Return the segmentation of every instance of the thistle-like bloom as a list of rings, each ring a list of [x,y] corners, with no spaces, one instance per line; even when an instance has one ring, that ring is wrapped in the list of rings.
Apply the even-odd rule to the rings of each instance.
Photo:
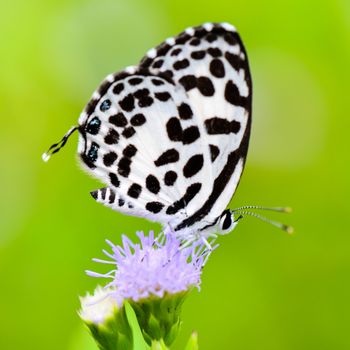
[[[93,295],[88,294],[84,297],[80,297],[81,305],[80,316],[89,329],[98,346],[102,350],[113,350],[118,349],[129,350],[133,350],[133,336],[132,331],[127,319],[126,312],[123,301],[115,292],[114,288],[105,288],[97,287],[95,290]]]
[[[119,309],[122,304],[121,298],[116,297],[115,291],[111,288],[103,288],[99,286],[95,289],[93,296],[88,293],[85,297],[80,297],[81,309],[78,315],[86,322],[90,322],[96,324],[101,324],[105,322],[108,318],[113,317],[114,312]]]
[[[89,276],[113,278],[113,281],[106,286],[116,288],[119,297],[136,301],[148,298],[154,296],[162,298],[166,294],[175,294],[187,291],[193,287],[199,288],[202,269],[204,261],[209,253],[204,244],[200,243],[196,243],[187,247],[181,247],[181,242],[172,235],[169,235],[159,240],[155,239],[152,231],[146,237],[143,232],[137,232],[140,243],[133,243],[127,236],[123,235],[122,238],[123,246],[117,246],[108,241],[106,242],[112,247],[113,255],[105,251],[103,252],[114,261],[93,260],[99,262],[103,262],[116,265],[116,269],[107,274],[103,275],[88,271]]]
[[[181,306],[188,292],[195,287],[199,289],[201,277],[202,268],[210,252],[205,244],[198,242],[185,246],[174,235],[160,236],[156,239],[151,231],[147,237],[143,232],[137,232],[140,243],[133,243],[126,235],[122,236],[122,246],[117,246],[108,241],[113,253],[103,251],[111,260],[107,261],[98,259],[94,261],[115,265],[115,269],[106,274],[100,274],[88,271],[89,276],[110,278],[113,280],[105,287],[114,289],[115,298],[129,302],[134,310],[145,340],[150,346],[156,341],[164,342],[167,347],[172,343],[178,332],[180,325]]]

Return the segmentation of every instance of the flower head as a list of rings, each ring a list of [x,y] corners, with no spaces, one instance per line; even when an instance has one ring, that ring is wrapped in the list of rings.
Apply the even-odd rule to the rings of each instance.
[[[116,269],[105,275],[101,275],[88,271],[88,274],[97,277],[106,277],[113,278],[112,282],[107,285],[110,287],[114,287],[120,297],[136,301],[149,298],[150,296],[163,297],[166,293],[171,294],[175,294],[186,291],[194,287],[199,288],[202,268],[203,264],[208,252],[203,244],[197,243],[187,247],[181,247],[181,242],[172,235],[168,235],[159,239],[155,239],[152,231],[147,237],[143,232],[138,232],[137,235],[140,239],[140,243],[133,243],[129,238],[124,235],[122,237],[123,246],[117,246],[108,241],[107,242],[112,248],[113,254],[105,252],[113,261],[107,263],[115,263]]]
[[[81,307],[79,314],[81,318],[87,326],[100,349],[107,350],[120,349],[129,350],[133,350],[133,336],[132,331],[127,319],[125,307],[123,301],[115,292],[114,288],[102,288],[98,286],[92,295],[88,294],[84,297],[80,297]]]
[[[81,309],[79,313],[80,317],[86,322],[90,322],[96,324],[100,324],[104,323],[107,319],[113,317],[114,312],[121,306],[122,302],[121,298],[117,298],[115,291],[111,288],[103,288],[99,286],[95,289],[93,296],[88,293],[85,297],[80,297]]]
[[[143,232],[137,232],[140,243],[134,243],[126,236],[122,235],[122,246],[117,246],[108,241],[113,253],[104,252],[111,260],[107,261],[98,259],[93,260],[114,265],[115,269],[106,274],[100,274],[88,271],[89,276],[111,278],[111,282],[105,288],[113,288],[116,297],[129,302],[134,310],[144,338],[150,346],[154,340],[164,341],[167,346],[173,342],[178,332],[181,323],[180,318],[181,306],[189,290],[200,285],[202,268],[210,252],[205,244],[198,242],[182,244],[173,234],[163,235],[155,238],[152,231],[147,237]]]

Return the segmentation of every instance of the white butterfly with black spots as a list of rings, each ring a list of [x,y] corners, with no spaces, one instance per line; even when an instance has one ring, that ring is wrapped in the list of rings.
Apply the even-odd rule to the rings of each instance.
[[[217,233],[229,233],[237,223],[231,211],[225,210],[239,183],[247,154],[251,126],[252,86],[246,51],[238,34],[232,25],[225,23],[207,23],[201,26],[189,28],[177,36],[167,39],[157,47],[150,50],[137,66],[131,66],[120,72],[108,76],[94,93],[79,119],[79,126],[72,128],[62,141],[51,148],[51,153],[55,153],[64,144],[71,133],[77,129],[79,133],[78,153],[84,167],[108,186],[91,192],[95,200],[114,210],[130,215],[147,218],[163,224],[165,233],[171,232],[185,241],[211,237]]]

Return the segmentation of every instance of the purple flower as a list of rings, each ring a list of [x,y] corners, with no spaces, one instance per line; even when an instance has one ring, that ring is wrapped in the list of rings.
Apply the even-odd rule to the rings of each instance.
[[[120,298],[127,299],[131,299],[137,301],[154,296],[162,298],[166,294],[174,294],[187,291],[193,287],[199,288],[202,268],[210,252],[204,244],[198,242],[186,247],[182,246],[180,241],[173,235],[161,236],[155,239],[152,231],[146,237],[143,232],[138,232],[137,235],[140,239],[140,243],[134,243],[125,235],[122,236],[122,246],[117,246],[108,241],[107,242],[112,248],[113,254],[103,251],[113,261],[107,261],[98,259],[94,259],[95,261],[115,265],[116,269],[104,275],[89,271],[86,271],[90,276],[112,278],[113,280],[106,287],[114,287]]]

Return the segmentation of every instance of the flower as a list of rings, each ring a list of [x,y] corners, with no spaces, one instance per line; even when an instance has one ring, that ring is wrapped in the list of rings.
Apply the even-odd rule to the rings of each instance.
[[[78,315],[86,322],[90,322],[96,324],[101,324],[105,322],[108,318],[113,317],[114,312],[122,305],[122,301],[119,297],[117,300],[115,290],[111,288],[106,289],[99,286],[95,289],[93,296],[88,293],[85,297],[80,297],[81,309]]]
[[[141,243],[134,243],[126,236],[122,235],[122,246],[113,245],[110,241],[106,241],[112,249],[112,254],[106,251],[102,251],[112,260],[93,259],[95,261],[114,265],[115,269],[106,274],[101,274],[87,270],[88,275],[96,277],[112,278],[111,282],[107,284],[106,288],[111,288],[116,300],[128,301],[134,310],[144,338],[150,346],[154,340],[164,341],[165,346],[170,346],[177,334],[180,326],[181,306],[188,292],[194,288],[200,288],[202,269],[211,251],[203,242],[183,243],[173,234],[161,235],[155,238],[152,230],[147,237],[143,232],[136,233]]]
[[[98,346],[102,350],[114,350],[116,349],[133,350],[133,334],[127,318],[124,304],[122,299],[115,292],[114,288],[101,288],[99,285],[95,290],[93,295],[88,294],[84,297],[80,297],[81,307],[79,315],[89,329]]]
[[[93,260],[116,265],[116,269],[104,275],[89,271],[87,271],[87,274],[94,277],[105,277],[114,279],[106,286],[115,288],[119,297],[136,301],[154,296],[162,298],[166,293],[175,294],[186,291],[194,287],[199,288],[202,269],[204,263],[210,252],[203,243],[194,243],[192,246],[182,247],[181,242],[173,235],[168,235],[162,239],[154,239],[154,233],[151,231],[147,237],[142,231],[137,233],[141,243],[133,243],[127,236],[123,235],[122,240],[123,246],[117,246],[109,241],[106,242],[111,246],[113,253],[103,252],[114,261]]]

